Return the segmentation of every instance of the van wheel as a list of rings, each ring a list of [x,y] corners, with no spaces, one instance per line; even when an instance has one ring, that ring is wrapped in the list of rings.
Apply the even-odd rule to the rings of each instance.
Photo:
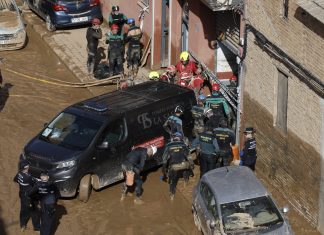
[[[45,22],[46,20],[46,29],[51,32],[55,31],[56,29],[55,25],[53,24],[51,19],[49,15],[46,15]]]
[[[195,209],[192,210],[194,221],[194,223],[198,230],[198,231],[202,231],[201,227],[201,223],[199,218],[197,214]]]
[[[80,182],[79,189],[79,200],[86,203],[89,199],[92,188],[91,181],[91,176],[90,174],[83,176]]]

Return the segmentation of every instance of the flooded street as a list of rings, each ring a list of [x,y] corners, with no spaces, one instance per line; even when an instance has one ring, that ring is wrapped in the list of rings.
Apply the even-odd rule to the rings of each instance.
[[[43,125],[56,115],[60,111],[67,106],[78,101],[93,96],[87,89],[65,88],[32,79],[34,77],[46,80],[46,76],[70,82],[80,82],[66,68],[43,42],[32,30],[28,30],[29,42],[25,49],[17,51],[0,52],[0,56],[6,59],[4,67],[27,74],[30,78],[19,76],[3,69],[4,87],[1,91],[0,110],[0,160],[0,170],[1,174],[0,181],[2,188],[0,199],[0,227],[3,223],[6,235],[20,234],[19,219],[20,204],[18,194],[18,185],[12,181],[17,169],[18,158],[24,145],[35,135],[39,132]],[[82,203],[76,199],[59,201],[58,213],[60,220],[55,234],[61,235],[70,234],[177,234],[198,234],[194,226],[191,211],[191,203],[178,192],[174,201],[170,202],[168,195],[168,184],[159,180],[160,171],[150,174],[144,184],[143,205],[135,206],[131,197],[127,198],[124,202],[120,202],[120,184],[105,189],[100,192],[93,192],[88,203]],[[116,88],[113,86],[105,88],[98,88],[97,94]],[[28,225],[29,229],[23,234],[33,234],[31,221]],[[187,190],[187,196],[190,197],[191,191]]]

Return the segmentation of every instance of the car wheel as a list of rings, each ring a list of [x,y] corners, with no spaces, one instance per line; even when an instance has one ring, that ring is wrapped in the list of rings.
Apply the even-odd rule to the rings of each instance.
[[[46,29],[51,32],[55,31],[56,29],[55,25],[53,24],[51,19],[49,15],[46,15],[46,20],[45,18],[46,24]]]
[[[194,206],[192,210],[194,221],[194,223],[198,230],[199,231],[201,232],[202,231],[201,227],[201,223],[196,211],[194,208]]]
[[[91,175],[89,174],[84,176],[83,176],[80,182],[79,189],[79,200],[86,203],[89,199],[92,188],[91,181]]]

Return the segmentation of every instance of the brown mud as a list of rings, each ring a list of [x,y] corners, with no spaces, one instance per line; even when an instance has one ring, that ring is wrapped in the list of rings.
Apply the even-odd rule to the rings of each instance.
[[[127,197],[124,202],[120,202],[120,183],[99,192],[93,192],[88,203],[82,203],[76,199],[64,200],[59,200],[58,215],[60,219],[55,234],[59,235],[80,234],[130,234],[198,234],[194,226],[191,211],[191,190],[184,188],[185,194],[177,193],[175,200],[171,202],[168,196],[168,184],[159,180],[160,171],[149,174],[144,186],[143,205],[134,205],[132,197]],[[19,77],[2,69],[4,79],[3,83],[4,87],[1,91],[0,103],[0,183],[2,190],[0,198],[0,234],[12,235],[21,234],[38,234],[33,232],[31,222],[28,225],[28,229],[24,233],[20,233],[19,222],[19,216],[20,204],[18,194],[18,186],[12,180],[17,171],[17,164],[19,156],[23,147],[33,136],[39,132],[45,122],[47,122],[65,107],[77,101],[91,97],[91,93],[86,89],[64,88]],[[5,64],[15,67],[21,71],[25,69],[28,74],[32,76],[42,75],[72,82],[79,82],[33,31],[28,28],[29,42],[26,48],[18,51],[0,52],[0,56],[6,59]],[[116,86],[106,87],[105,92],[112,90]],[[97,93],[102,93],[102,87]],[[180,181],[179,188],[183,188]],[[184,199],[184,195],[189,199]]]
[[[14,27],[18,27],[19,23],[18,17],[16,12],[9,11],[3,10],[1,11],[0,9],[0,28]]]

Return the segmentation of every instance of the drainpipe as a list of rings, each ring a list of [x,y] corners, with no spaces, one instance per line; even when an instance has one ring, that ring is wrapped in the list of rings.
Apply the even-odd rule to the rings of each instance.
[[[169,0],[169,24],[168,35],[169,33],[168,38],[168,65],[172,64],[171,63],[171,57],[172,49],[171,51],[172,41],[172,9],[173,1],[171,0]]]
[[[153,69],[154,59],[154,43],[155,39],[154,35],[155,29],[155,0],[152,0],[152,23],[151,40],[151,69]]]
[[[241,112],[237,112],[237,119],[236,138],[236,142],[238,145],[240,150],[242,147],[244,142],[240,143],[241,138],[243,140],[243,130],[242,128],[244,125],[243,117],[244,119],[243,111],[244,85],[244,81],[245,71],[246,69],[244,61],[244,57],[246,54],[246,48],[245,44],[247,44],[245,35],[246,31],[246,25],[245,21],[247,9],[247,0],[244,0],[244,6],[243,11],[240,17],[240,54],[241,60],[239,63],[239,71],[238,78],[239,76],[238,93],[238,109]]]

